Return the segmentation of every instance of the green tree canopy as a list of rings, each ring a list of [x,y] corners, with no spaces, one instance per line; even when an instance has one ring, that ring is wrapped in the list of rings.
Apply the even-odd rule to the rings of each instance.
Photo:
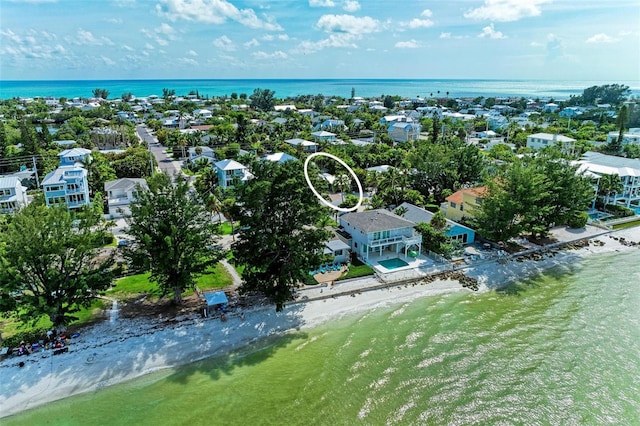
[[[296,287],[308,277],[308,272],[323,261],[322,247],[325,241],[330,237],[330,233],[324,229],[313,228],[310,224],[318,223],[327,213],[314,196],[305,181],[302,165],[298,162],[290,161],[281,164],[269,162],[259,162],[252,168],[255,178],[237,187],[237,212],[234,216],[239,220],[243,227],[233,247],[234,255],[237,262],[244,265],[242,292],[260,291],[276,304],[276,310],[281,310],[286,302],[293,299]],[[315,177],[314,182],[318,191],[323,191],[322,183]],[[310,176],[317,176],[317,169],[309,172]]]
[[[179,305],[182,301],[182,292],[194,286],[196,277],[220,259],[223,253],[216,245],[218,226],[212,222],[212,218],[196,191],[190,190],[188,181],[178,176],[173,183],[166,174],[158,173],[149,180],[149,191],[139,191],[136,200],[131,203],[131,217],[127,219],[128,227],[127,234],[133,238],[134,242],[131,246],[125,249],[126,256],[132,261],[133,265],[151,271],[150,279],[158,285],[163,296],[172,293],[174,302]]]
[[[34,201],[16,214],[0,235],[0,310],[21,312],[24,320],[36,320],[46,314],[56,328],[63,327],[76,318],[72,315],[83,307],[88,307],[98,294],[109,287],[116,273],[113,256],[98,251],[106,231],[101,215],[101,206],[72,214],[62,207],[46,207],[40,202]]]
[[[275,91],[268,89],[264,89],[256,88],[252,94],[249,98],[251,102],[251,107],[254,109],[264,111],[271,111],[276,103],[275,95]]]

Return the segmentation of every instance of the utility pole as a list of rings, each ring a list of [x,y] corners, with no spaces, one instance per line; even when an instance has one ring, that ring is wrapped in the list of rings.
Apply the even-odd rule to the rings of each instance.
[[[35,171],[36,183],[38,189],[40,186],[38,173],[37,168],[35,155],[33,157],[32,155],[33,166],[33,170]]]
[[[152,177],[154,174],[155,170],[153,160],[153,155],[151,151],[149,150],[150,159],[151,175]]]

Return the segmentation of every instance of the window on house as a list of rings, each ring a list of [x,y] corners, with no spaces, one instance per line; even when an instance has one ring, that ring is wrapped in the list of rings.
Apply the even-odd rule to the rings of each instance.
[[[456,203],[454,202],[450,202],[450,206],[453,208],[456,208]]]
[[[460,207],[460,211],[464,211],[464,204],[461,204]]]

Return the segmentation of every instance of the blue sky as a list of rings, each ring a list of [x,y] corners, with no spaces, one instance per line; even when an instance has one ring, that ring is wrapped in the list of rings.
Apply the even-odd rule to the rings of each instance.
[[[631,81],[640,79],[640,3],[635,0],[273,0],[2,0],[0,4],[0,80],[55,79],[270,78],[449,78]]]

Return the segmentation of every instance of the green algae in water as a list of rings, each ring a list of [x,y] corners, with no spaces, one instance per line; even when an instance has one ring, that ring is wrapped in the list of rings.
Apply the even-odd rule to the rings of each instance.
[[[523,424],[538,423],[567,424],[638,423],[640,408],[640,290],[639,251],[627,254],[589,259],[577,268],[558,270],[496,292],[481,294],[458,293],[426,298],[334,321],[307,332],[293,333],[224,357],[206,360],[175,370],[159,372],[131,382],[57,402],[3,420],[3,424],[58,424],[63,425],[118,424],[253,424],[317,424],[336,425],[367,424]]]

